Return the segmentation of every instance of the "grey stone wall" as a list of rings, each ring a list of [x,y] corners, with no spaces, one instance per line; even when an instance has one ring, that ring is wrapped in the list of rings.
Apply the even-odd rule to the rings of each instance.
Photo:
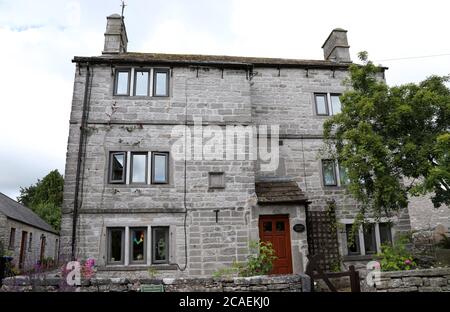
[[[252,160],[213,161],[197,160],[187,162],[187,191],[186,200],[187,216],[188,268],[185,272],[166,271],[170,275],[208,276],[221,267],[230,265],[233,260],[243,261],[248,255],[248,240],[258,238],[258,218],[260,214],[289,214],[291,224],[305,221],[304,207],[295,206],[291,207],[279,206],[262,209],[255,204],[254,180],[270,177],[286,177],[296,181],[312,202],[310,209],[324,209],[328,200],[336,200],[338,218],[353,218],[357,210],[357,204],[341,187],[323,187],[321,171],[322,125],[326,117],[315,115],[313,92],[342,93],[348,88],[342,83],[349,73],[341,70],[255,68],[256,76],[249,80],[244,70],[201,68],[173,67],[170,82],[170,98],[113,96],[114,77],[110,66],[91,66],[91,83],[89,109],[89,132],[83,164],[83,186],[80,198],[80,216],[77,221],[77,255],[81,258],[93,257],[103,264],[105,253],[105,230],[109,223],[123,226],[150,225],[161,220],[176,231],[176,246],[172,260],[181,267],[185,262],[184,219],[184,162],[171,159],[169,185],[111,185],[107,183],[108,151],[169,151],[174,140],[170,135],[172,127],[185,123],[185,111],[189,123],[200,116],[204,124],[227,125],[280,125],[280,139],[284,142],[280,149],[280,166],[275,172],[261,172],[259,163]],[[78,146],[86,67],[76,69],[65,178],[62,230],[64,253],[69,255],[70,249]],[[291,232],[294,272],[301,272],[306,262],[307,247],[306,232],[300,234]],[[226,182],[225,189],[213,190],[208,189],[208,171],[224,171]],[[408,215],[402,215],[402,226],[408,228]],[[128,270],[117,270],[111,274],[129,274]],[[214,210],[220,209],[216,223]]]
[[[381,280],[376,286],[368,289],[368,291],[387,292],[450,292],[450,268],[437,268],[433,269],[415,270],[407,271],[381,272],[380,275]]]
[[[31,280],[27,277],[8,278],[3,281],[4,285],[0,288],[0,292],[15,292],[40,291],[49,292],[66,291],[89,292],[117,292],[140,291],[142,287],[149,285],[162,285],[165,292],[257,292],[310,292],[310,278],[306,275],[300,274],[297,275],[259,276],[243,278],[239,277],[233,278],[167,278],[158,280],[145,278],[136,279],[118,278],[93,278],[89,280],[83,280],[81,286],[61,288],[61,282],[59,278],[43,278]]]

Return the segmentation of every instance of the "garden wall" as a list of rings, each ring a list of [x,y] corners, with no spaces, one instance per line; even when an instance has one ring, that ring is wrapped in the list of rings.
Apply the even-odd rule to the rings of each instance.
[[[369,291],[384,292],[450,292],[450,268],[435,268],[431,269],[414,270],[404,271],[382,272],[380,274],[380,281],[375,288],[371,287],[370,286]]]
[[[129,280],[125,278],[93,278],[89,280],[83,280],[81,286],[75,287],[66,286],[64,282],[59,278],[38,278],[34,279],[26,276],[22,276],[4,279],[0,292],[25,292],[34,291],[51,292],[66,291],[89,292],[118,292],[139,291],[156,287],[161,284],[165,292],[247,292],[251,291],[258,292],[310,292],[310,279],[307,275],[301,274],[294,275],[262,276],[249,277],[221,278],[184,278],[144,279]]]

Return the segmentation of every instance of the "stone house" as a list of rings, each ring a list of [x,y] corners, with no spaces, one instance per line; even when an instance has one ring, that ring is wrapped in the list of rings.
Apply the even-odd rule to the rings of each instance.
[[[53,228],[30,209],[8,197],[0,192],[0,243],[2,244],[4,253],[12,256],[14,265],[19,269],[24,269],[33,268],[38,261],[46,260],[50,258],[55,261],[58,261],[59,251],[59,234]]]
[[[381,243],[391,241],[398,233],[411,230],[407,210],[394,217],[373,221],[357,234],[352,245],[348,247],[350,228],[357,210],[357,204],[346,192],[346,171],[323,154],[322,124],[327,117],[340,111],[339,97],[347,88],[344,84],[351,62],[346,30],[334,29],[323,44],[324,60],[312,60],[177,54],[138,53],[126,51],[128,39],[123,18],[118,15],[107,16],[104,49],[101,56],[73,58],[76,65],[66,167],[62,227],[62,238],[65,254],[80,258],[96,258],[99,272],[114,275],[145,274],[150,266],[166,276],[185,275],[206,276],[237,261],[244,261],[249,254],[249,242],[260,239],[271,241],[278,254],[273,273],[295,273],[304,271],[308,253],[327,252],[333,261],[342,260],[344,265],[369,260],[380,248]],[[202,157],[207,142],[221,156],[226,153],[222,141],[215,141],[210,129],[232,133],[231,142],[242,149],[232,157]],[[269,131],[270,152],[279,152],[275,167],[270,168],[271,159],[250,158],[251,142],[259,144]],[[334,241],[324,247],[319,222],[331,212],[341,226],[329,238]],[[194,154],[190,159],[179,159],[172,148],[181,141],[173,132],[178,127],[183,132],[184,156]],[[236,142],[232,130],[244,129],[244,140]]]

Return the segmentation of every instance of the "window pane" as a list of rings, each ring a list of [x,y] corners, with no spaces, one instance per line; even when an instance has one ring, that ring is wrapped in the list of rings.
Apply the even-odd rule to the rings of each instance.
[[[331,95],[331,99],[332,113],[333,115],[337,114],[341,112],[341,103],[339,97],[339,95]]]
[[[116,153],[112,154],[112,160],[111,169],[112,171],[111,176],[111,180],[114,181],[123,181],[124,179],[125,154],[123,153]]]
[[[145,257],[146,235],[146,230],[144,229],[133,229],[130,231],[131,237],[131,261],[135,262],[144,261],[145,261]]]
[[[339,165],[339,169],[340,181],[341,185],[345,185],[349,184],[350,181],[348,177],[347,169]]]
[[[318,116],[319,115],[328,115],[327,108],[327,104],[326,95],[324,94],[319,94],[315,95],[316,108]]]
[[[169,229],[166,227],[159,227],[157,228],[153,228],[152,242],[153,248],[153,262],[162,263],[168,263],[169,247],[169,240],[168,242],[169,236]]]
[[[118,72],[117,73],[116,90],[116,94],[119,95],[128,95],[128,91],[129,73],[130,72],[120,71]]]
[[[263,231],[266,232],[271,232],[272,230],[272,222],[270,221],[266,222],[263,222]]]
[[[153,159],[154,163],[154,170],[153,175],[154,173],[153,181],[157,183],[166,183],[167,181],[167,155],[156,154]]]
[[[132,182],[135,183],[145,183],[146,181],[146,171],[147,155],[143,154],[133,154],[132,157]]]
[[[276,224],[276,231],[284,231],[285,229],[285,223],[282,221],[277,221]]]
[[[111,230],[110,231],[110,257],[109,261],[114,262],[121,262],[122,260],[122,248],[123,248],[122,244],[123,240],[122,241],[123,234],[123,230],[117,229],[113,229]]]
[[[391,245],[392,243],[391,229],[390,224],[386,223],[381,223],[379,224],[380,238],[380,242],[383,246],[383,244],[387,244]]]
[[[358,230],[355,231],[353,237],[352,234],[353,224],[346,224],[347,245],[347,246],[349,256],[350,255],[359,255],[360,253],[359,235]]]
[[[327,186],[331,186],[336,185],[335,165],[333,161],[326,160],[322,162],[323,173],[324,183]]]
[[[149,77],[149,72],[147,71],[136,71],[135,78],[136,78],[135,83],[135,95],[138,96],[146,96],[148,95]]]
[[[155,87],[155,95],[158,96],[167,96],[167,76],[168,76],[167,72],[156,72],[155,82],[156,80]]]
[[[14,248],[15,242],[15,235],[16,233],[15,228],[11,228],[10,233],[9,247],[10,249]]]
[[[377,252],[376,247],[375,233],[375,229],[374,224],[365,224],[364,226],[363,224],[364,239],[365,251],[366,255],[370,254],[374,254]]]

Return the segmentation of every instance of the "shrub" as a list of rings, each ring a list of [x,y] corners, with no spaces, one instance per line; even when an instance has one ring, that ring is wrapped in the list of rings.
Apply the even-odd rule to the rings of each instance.
[[[381,270],[384,271],[391,271],[410,270],[416,267],[416,263],[414,262],[413,257],[409,251],[406,246],[409,241],[407,237],[403,237],[398,240],[392,245],[381,245],[381,253],[379,253]]]
[[[234,262],[230,268],[224,268],[220,269],[213,274],[216,277],[230,276],[237,275],[243,277],[255,276],[260,275],[265,275],[270,273],[273,267],[273,262],[278,258],[275,254],[275,250],[270,242],[252,241],[249,247],[250,247],[251,255],[247,257],[247,262],[243,263]]]

